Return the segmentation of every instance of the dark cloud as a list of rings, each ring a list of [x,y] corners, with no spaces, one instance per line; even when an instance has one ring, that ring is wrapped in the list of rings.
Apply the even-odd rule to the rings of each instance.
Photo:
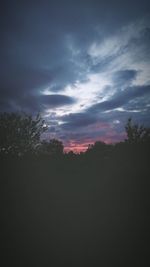
[[[20,110],[33,113],[39,112],[43,112],[48,108],[52,108],[50,109],[61,107],[66,105],[70,105],[76,102],[74,98],[64,95],[56,94],[58,95],[50,95],[32,94],[28,94],[26,95],[20,95],[19,98],[11,98],[10,97],[9,102],[7,98],[7,103],[4,99],[0,101],[1,105],[2,103],[1,110],[6,110],[6,109],[11,111],[11,109],[14,110]]]
[[[87,126],[96,122],[97,118],[97,117],[92,114],[87,113],[89,112],[84,112],[82,113],[77,113],[71,114],[64,116],[61,117],[61,120],[65,122],[64,123],[62,127],[65,129],[71,129],[73,130],[75,128],[79,128]]]
[[[128,87],[126,86],[131,83],[136,77],[137,76],[137,72],[138,71],[134,70],[130,69],[132,70],[124,70],[118,71],[113,74],[113,80],[114,84],[122,87],[124,86]]]
[[[37,90],[37,91],[41,88],[42,88],[51,82],[52,78],[50,71],[38,68],[34,69],[29,68],[25,67],[13,66],[8,66],[8,68],[0,72],[0,79],[1,83],[0,90],[2,91],[2,95],[11,96],[14,94],[27,94],[33,91],[33,90]]]
[[[142,97],[140,96],[150,97],[150,85],[146,85],[148,86],[133,86],[128,88],[121,92],[119,90],[119,92],[117,91],[110,100],[104,101],[94,105],[90,108],[89,108],[88,112],[101,112],[112,110],[121,107],[123,107],[129,103],[129,101],[133,101],[137,98]]]
[[[75,103],[75,100],[71,97],[65,95],[61,95],[57,94],[55,95],[41,95],[37,97],[39,98],[37,98],[39,102],[40,103],[41,103],[49,107],[57,107],[61,106],[68,105]]]

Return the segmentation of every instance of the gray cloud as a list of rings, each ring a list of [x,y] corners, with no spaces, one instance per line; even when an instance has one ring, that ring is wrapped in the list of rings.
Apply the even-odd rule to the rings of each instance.
[[[49,107],[58,107],[60,106],[73,104],[76,101],[73,98],[65,95],[55,94],[57,95],[52,94],[54,95],[41,95],[37,97],[37,98],[39,102],[40,103],[41,103]]]
[[[107,111],[115,109],[121,107],[123,107],[131,101],[142,96],[148,97],[147,96],[147,94],[150,98],[150,85],[146,85],[148,86],[133,86],[128,88],[121,92],[119,90],[119,92],[117,91],[110,100],[104,101],[96,104],[89,108],[89,112],[94,112]]]
[[[82,112],[84,113],[79,113],[71,114],[64,116],[61,117],[61,120],[65,122],[64,123],[62,127],[65,129],[71,129],[84,127],[92,124],[96,122],[97,118],[97,117],[92,114],[89,114],[89,112]]]
[[[134,79],[135,81],[136,75],[137,77],[137,72],[138,71],[134,70],[130,69],[132,70],[122,70],[118,71],[113,74],[113,81],[115,85],[123,87],[125,86],[126,88]]]

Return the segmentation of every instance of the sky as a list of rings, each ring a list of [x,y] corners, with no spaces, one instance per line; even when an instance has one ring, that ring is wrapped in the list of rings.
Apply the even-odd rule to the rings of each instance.
[[[0,10],[0,112],[26,112],[34,115],[40,112],[49,127],[44,136],[45,139],[55,138],[63,141],[66,151],[72,150],[78,152],[85,150],[89,144],[99,140],[109,143],[114,143],[125,139],[124,126],[128,118],[132,117],[134,121],[149,127],[150,123],[150,18],[150,2],[146,0],[139,1],[135,0],[131,1],[96,0],[26,1],[7,0],[1,1]]]

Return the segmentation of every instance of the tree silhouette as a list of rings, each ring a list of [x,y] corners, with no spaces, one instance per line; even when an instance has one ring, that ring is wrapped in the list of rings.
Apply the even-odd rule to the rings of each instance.
[[[63,148],[64,150],[63,144],[62,142],[56,139],[51,139],[48,141],[44,140],[42,141],[40,146],[39,149],[39,153],[43,155],[48,155],[52,156],[56,155],[58,156],[63,154]]]
[[[147,128],[142,125],[140,126],[137,124],[132,123],[132,118],[129,118],[125,126],[125,128],[127,135],[127,139],[125,141],[132,144],[133,143],[149,142],[150,140],[150,128]]]
[[[88,151],[96,151],[94,152],[102,150],[106,148],[106,144],[104,142],[100,141],[96,141],[94,144],[90,144],[88,147]]]
[[[93,144],[90,144],[88,147],[87,152],[86,150],[87,155],[90,155],[95,158],[99,158],[104,159],[108,158],[108,157],[110,154],[112,149],[112,145],[104,143],[103,141],[97,141]]]
[[[34,118],[30,115],[26,114],[12,113],[1,113],[0,116],[0,153],[3,154],[23,155],[26,153],[35,151],[36,146],[39,144],[41,134],[47,129],[44,125],[45,122],[42,119],[39,114]]]

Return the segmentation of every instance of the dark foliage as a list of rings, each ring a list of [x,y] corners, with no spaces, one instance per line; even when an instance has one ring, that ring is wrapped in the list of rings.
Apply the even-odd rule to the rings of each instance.
[[[34,152],[34,151],[39,143],[41,134],[45,131],[44,122],[40,116],[39,114],[34,118],[30,115],[26,114],[12,113],[1,113],[0,116],[0,154],[10,155],[11,154],[16,156],[23,155],[30,152]]]
[[[63,143],[60,141],[56,139],[50,139],[49,141],[43,140],[40,145],[38,150],[38,154],[40,155],[51,156],[58,156],[63,154],[64,146],[63,148]]]
[[[133,119],[129,118],[127,123],[125,127],[127,135],[127,137],[128,137],[126,141],[130,143],[137,143],[146,142],[150,142],[150,128],[147,128],[142,125],[140,127],[138,124],[134,124],[133,125],[132,120]]]

